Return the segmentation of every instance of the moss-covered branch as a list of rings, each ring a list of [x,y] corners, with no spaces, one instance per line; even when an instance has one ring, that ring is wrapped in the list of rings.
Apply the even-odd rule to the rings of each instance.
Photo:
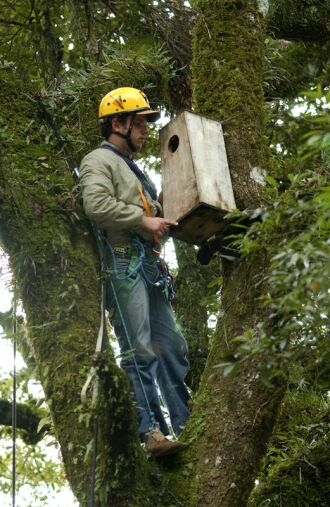
[[[17,428],[25,431],[21,434],[26,443],[30,444],[34,444],[40,440],[43,436],[43,433],[38,433],[37,429],[42,416],[42,411],[32,406],[21,403],[17,403],[16,407],[17,419]],[[12,403],[7,400],[0,399],[0,425],[11,426],[12,424],[12,412],[13,408]]]

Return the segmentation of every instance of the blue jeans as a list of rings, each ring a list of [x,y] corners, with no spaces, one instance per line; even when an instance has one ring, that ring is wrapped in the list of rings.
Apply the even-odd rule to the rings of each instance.
[[[159,280],[160,274],[155,256],[148,256],[144,260],[142,266],[135,275],[127,280],[113,280],[117,296],[130,340],[129,344],[126,335],[125,330],[116,310],[112,321],[119,343],[121,351],[121,366],[125,371],[129,379],[137,410],[139,435],[149,431],[153,424],[150,415],[150,409],[153,414],[155,421],[166,436],[169,432],[168,427],[161,408],[161,403],[157,388],[157,384],[161,395],[162,399],[167,408],[172,427],[176,435],[180,433],[189,415],[188,403],[190,395],[184,381],[189,365],[186,358],[187,350],[187,343],[177,327],[175,321],[172,308],[161,288],[153,285]],[[118,276],[123,276],[127,273],[132,259],[126,256],[116,256]]]

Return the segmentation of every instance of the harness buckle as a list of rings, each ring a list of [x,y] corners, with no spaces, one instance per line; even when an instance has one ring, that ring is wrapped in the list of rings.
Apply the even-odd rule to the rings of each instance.
[[[129,247],[113,247],[113,250],[115,253],[124,255],[128,253],[129,253]]]

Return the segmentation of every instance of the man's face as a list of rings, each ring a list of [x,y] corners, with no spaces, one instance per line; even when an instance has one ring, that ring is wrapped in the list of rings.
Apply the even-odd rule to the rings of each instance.
[[[133,122],[133,126],[131,132],[131,140],[134,146],[138,149],[142,148],[146,140],[148,132],[148,124],[144,115],[135,115]],[[128,130],[131,123],[131,117],[129,117],[126,122],[122,127],[123,129],[122,133],[127,134]]]
[[[148,124],[145,116],[141,115],[136,115],[134,118],[132,131],[131,134],[131,139],[133,144],[137,149],[141,149],[145,143],[147,138],[148,132]]]
[[[135,115],[134,117],[133,124],[130,136],[131,141],[136,149],[137,150],[142,148],[146,140],[148,132],[148,124],[145,115]],[[113,118],[112,124],[113,132],[117,132],[125,135],[128,133],[132,120],[132,116],[130,116],[126,119],[125,123],[121,123],[118,118]],[[116,143],[120,147],[125,150],[128,146],[127,141],[119,137],[113,137],[112,139],[113,134],[111,134],[109,139]]]

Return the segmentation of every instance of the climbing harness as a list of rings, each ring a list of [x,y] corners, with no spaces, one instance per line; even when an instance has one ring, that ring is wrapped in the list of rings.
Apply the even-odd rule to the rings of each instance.
[[[149,286],[161,288],[169,302],[173,301],[175,297],[173,278],[169,271],[167,263],[162,259],[158,258],[156,262],[159,273],[159,279],[154,283],[148,276],[145,271],[143,263],[146,257],[146,248],[140,239],[136,238],[132,238],[132,247],[136,246],[138,251],[140,252],[138,256],[138,261],[134,267],[125,276],[118,275],[117,265],[115,251],[108,239],[105,236],[105,242],[109,252],[110,252],[113,269],[112,275],[114,280],[125,280],[134,276],[138,271],[142,272],[146,281]],[[153,253],[158,254],[152,244],[147,246]]]

